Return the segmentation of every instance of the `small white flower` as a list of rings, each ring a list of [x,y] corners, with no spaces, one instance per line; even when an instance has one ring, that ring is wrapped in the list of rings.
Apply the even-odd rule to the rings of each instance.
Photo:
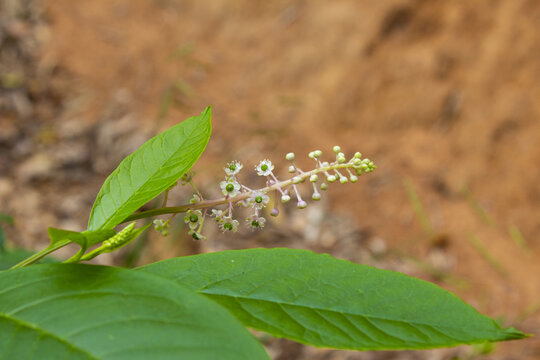
[[[227,164],[228,165],[224,168],[225,172],[228,176],[232,176],[238,174],[243,167],[243,166],[240,162],[235,160]]]
[[[222,210],[212,209],[211,212],[212,212],[211,216],[214,216],[216,221],[216,222],[220,223],[223,219],[223,212]]]
[[[229,216],[223,218],[222,222],[220,224],[220,228],[222,232],[229,231],[236,232],[238,229],[239,223],[238,221],[233,219]]]
[[[253,207],[257,209],[261,209],[265,207],[268,204],[269,200],[269,196],[262,192],[258,191],[253,191],[250,195],[250,203]]]
[[[199,224],[202,220],[202,212],[199,210],[188,210],[185,217],[184,218],[184,222],[189,225],[190,229],[194,229],[198,227]]]
[[[266,219],[262,217],[258,217],[257,215],[254,215],[247,218],[246,217],[246,221],[249,227],[253,230],[259,230],[263,228],[265,224]]]
[[[161,219],[155,219],[154,221],[153,219],[154,229],[157,231],[161,231],[165,225],[165,221]]]
[[[260,162],[255,168],[259,176],[269,176],[272,172],[274,168],[274,166],[270,160],[266,159]]]
[[[154,227],[154,229],[162,234],[162,236],[167,236],[169,232],[170,224],[169,220],[165,221],[161,219],[157,219],[153,221]]]
[[[205,240],[207,239],[206,236],[202,235],[201,233],[196,231],[196,230],[193,229],[188,232],[188,234],[195,240]]]
[[[240,185],[236,180],[231,177],[226,180],[227,181],[222,181],[220,184],[221,189],[224,196],[234,197],[240,193],[241,186]]]

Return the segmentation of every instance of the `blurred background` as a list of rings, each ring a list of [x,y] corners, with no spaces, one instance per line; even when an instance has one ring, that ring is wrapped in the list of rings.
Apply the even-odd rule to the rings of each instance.
[[[276,163],[277,173],[286,177],[285,153],[295,151],[300,167],[311,167],[307,152],[321,148],[330,161],[332,145],[339,144],[348,156],[359,150],[379,167],[356,184],[332,185],[321,201],[300,212],[291,203],[258,234],[246,230],[224,237],[210,221],[205,230],[209,240],[198,243],[189,239],[179,216],[169,237],[164,238],[152,231],[119,254],[98,257],[97,262],[131,267],[169,257],[234,248],[285,246],[306,249],[423,278],[454,292],[483,313],[533,335],[540,332],[540,35],[540,2],[532,0],[470,1],[417,0],[260,1],[254,0],[112,0],[88,1],[0,0],[0,211],[3,220],[0,252],[16,248],[39,249],[47,245],[47,225],[76,230],[85,230],[89,211],[103,181],[121,160],[152,136],[213,104],[213,133],[206,151],[195,167],[195,182],[206,197],[217,197],[225,163],[236,158],[245,164],[241,177],[248,186],[263,186],[252,169],[258,161],[267,157]],[[540,341],[534,337],[522,341],[416,352],[354,352],[319,349],[261,335],[273,359],[540,359]],[[170,205],[188,202],[192,191],[180,187],[172,191]],[[74,249],[67,249],[59,256],[69,256]]]

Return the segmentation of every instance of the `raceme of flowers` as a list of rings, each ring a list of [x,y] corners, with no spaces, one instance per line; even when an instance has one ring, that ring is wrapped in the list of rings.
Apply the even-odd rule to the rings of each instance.
[[[256,174],[266,178],[266,187],[253,190],[239,182],[238,176],[244,165],[235,160],[224,166],[225,178],[219,185],[223,198],[212,200],[205,200],[192,183],[193,172],[187,173],[181,178],[181,183],[192,185],[196,193],[188,204],[176,208],[186,212],[183,220],[189,229],[189,234],[196,240],[207,239],[201,233],[208,210],[222,232],[237,232],[241,223],[233,217],[234,206],[241,206],[251,210],[251,214],[245,218],[245,224],[253,231],[263,229],[267,220],[261,215],[263,209],[270,204],[270,197],[274,197],[274,206],[269,212],[271,216],[279,216],[278,204],[288,202],[295,198],[297,208],[302,209],[306,208],[308,204],[301,196],[298,187],[308,181],[313,189],[311,199],[315,201],[321,200],[321,192],[327,190],[330,184],[338,182],[344,184],[350,182],[355,183],[362,174],[371,172],[377,168],[372,161],[366,158],[362,158],[362,153],[356,152],[348,161],[339,146],[334,146],[335,162],[321,161],[322,151],[316,150],[309,153],[308,157],[315,161],[315,166],[312,170],[304,172],[295,163],[295,153],[288,153],[285,157],[290,163],[288,171],[292,176],[285,180],[279,180],[274,173],[275,165],[268,159],[261,160],[255,167]],[[169,233],[169,220],[154,220],[154,228],[165,236]],[[224,205],[226,209],[219,209],[214,207]]]

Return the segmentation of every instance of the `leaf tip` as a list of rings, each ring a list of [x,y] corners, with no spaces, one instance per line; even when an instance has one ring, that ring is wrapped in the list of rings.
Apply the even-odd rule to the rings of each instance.
[[[503,328],[503,339],[501,340],[517,340],[527,338],[533,336],[532,334],[527,334],[520,331],[513,327]]]
[[[201,115],[201,116],[210,115],[210,116],[212,115],[212,111],[213,105],[208,105],[203,111]]]

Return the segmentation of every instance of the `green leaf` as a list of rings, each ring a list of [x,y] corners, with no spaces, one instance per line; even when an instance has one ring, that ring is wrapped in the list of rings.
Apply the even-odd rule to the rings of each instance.
[[[112,229],[144,204],[168,188],[193,166],[204,150],[208,142],[211,131],[211,108],[207,107],[200,116],[190,118],[178,124],[149,140],[136,151],[124,159],[111,175],[107,178],[98,195],[91,212],[88,226],[88,230]]]
[[[85,237],[85,238],[87,242],[87,246],[89,247],[96,244],[108,239],[113,236],[117,233],[113,230],[107,229],[109,230],[102,230],[84,231],[80,233]]]
[[[85,236],[82,233],[74,231],[55,228],[49,226],[48,231],[50,241],[51,241],[49,246],[53,246],[67,240],[69,240],[78,244],[81,246],[85,246],[86,240]]]
[[[260,343],[229,313],[219,305],[165,278],[146,273],[117,268],[76,264],[53,264],[32,266],[20,269],[0,272],[0,359],[101,359],[105,360],[122,359],[138,360],[157,359],[269,359]]]
[[[115,235],[115,231],[110,229],[104,230],[100,230],[86,231],[80,232],[55,228],[49,227],[48,232],[51,242],[49,246],[53,246],[67,240],[78,244],[82,247],[89,247],[96,244],[101,242]]]
[[[502,329],[495,321],[481,314],[452,294],[428,282],[406,276],[400,273],[355,264],[326,255],[319,255],[304,250],[282,249],[253,249],[249,250],[228,251],[171,259],[145,266],[141,270],[166,276],[191,289],[206,295],[229,309],[246,326],[315,346],[362,350],[401,349],[418,349],[451,346],[523,338],[524,334],[512,328]]]

